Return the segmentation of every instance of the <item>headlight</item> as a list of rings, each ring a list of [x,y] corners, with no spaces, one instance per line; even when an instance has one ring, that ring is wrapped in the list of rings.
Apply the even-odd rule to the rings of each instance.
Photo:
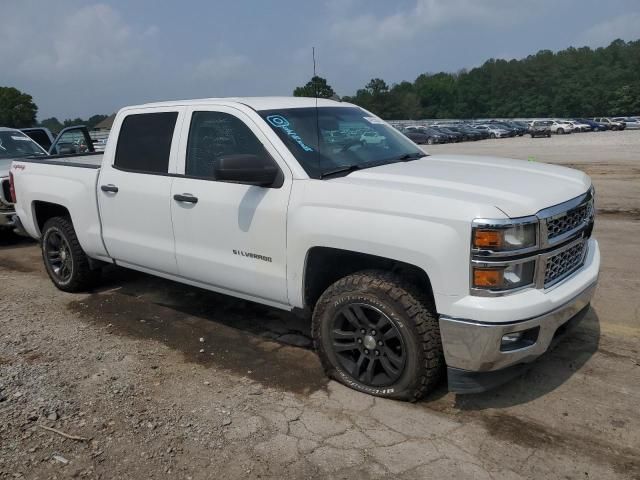
[[[505,225],[504,227],[497,225],[488,225],[478,224],[473,227],[472,236],[472,244],[475,249],[495,251],[496,252],[505,252],[524,249],[537,246],[537,222],[526,223]]]
[[[473,288],[496,291],[512,290],[533,284],[535,271],[535,260],[532,260],[524,262],[492,266],[485,264],[481,266],[472,266],[472,276]]]

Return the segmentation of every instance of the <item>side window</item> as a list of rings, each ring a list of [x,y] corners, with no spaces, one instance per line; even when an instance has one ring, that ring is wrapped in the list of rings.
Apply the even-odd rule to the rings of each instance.
[[[268,156],[262,144],[242,120],[232,115],[220,112],[193,112],[190,128],[186,158],[185,175],[193,177],[215,180],[215,172],[217,164],[222,157],[233,155],[244,155]]]
[[[157,113],[134,114],[127,116],[124,120],[120,130],[116,151],[114,166],[124,170],[145,173],[167,173],[169,162],[171,143],[178,114],[177,112],[161,112]]]

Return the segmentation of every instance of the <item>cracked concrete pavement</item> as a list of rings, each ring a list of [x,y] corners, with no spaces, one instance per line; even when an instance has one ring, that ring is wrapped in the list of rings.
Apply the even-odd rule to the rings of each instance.
[[[90,294],[72,295],[57,291],[47,278],[35,244],[11,237],[0,243],[0,478],[328,478],[611,479],[640,479],[640,299],[631,293],[640,288],[639,220],[633,209],[640,208],[637,185],[611,189],[605,168],[595,178],[600,208],[618,209],[599,216],[596,231],[603,254],[602,278],[592,311],[570,336],[532,366],[524,376],[492,392],[464,397],[448,393],[444,385],[417,405],[377,399],[327,381],[309,344],[309,323],[283,312],[116,268],[105,273],[102,285]],[[561,140],[576,158],[588,163],[594,146],[580,147],[579,135]],[[491,142],[496,154],[521,144],[532,148],[527,138]],[[72,441],[41,426],[84,437],[87,441]],[[620,164],[627,165],[627,135],[620,149]],[[612,170],[621,171],[613,157]]]

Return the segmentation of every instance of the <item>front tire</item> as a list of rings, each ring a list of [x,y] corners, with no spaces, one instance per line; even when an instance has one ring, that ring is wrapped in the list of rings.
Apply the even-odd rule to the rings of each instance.
[[[340,279],[328,288],[320,298],[313,313],[312,328],[315,346],[327,375],[353,389],[376,396],[401,400],[415,401],[434,389],[441,377],[444,369],[444,361],[437,315],[430,300],[422,299],[420,294],[410,285],[394,274],[380,271],[363,271]]]
[[[68,292],[76,292],[85,291],[95,284],[99,271],[91,269],[89,259],[81,247],[70,219],[65,217],[55,217],[48,220],[43,227],[41,242],[42,255],[47,272],[57,289]]]

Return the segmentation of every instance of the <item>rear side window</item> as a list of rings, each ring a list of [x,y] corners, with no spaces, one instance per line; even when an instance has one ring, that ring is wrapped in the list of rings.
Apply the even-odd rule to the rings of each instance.
[[[177,112],[162,112],[158,113],[135,114],[127,116],[124,120],[119,134],[114,165],[118,168],[129,171],[148,173],[168,173],[169,160],[172,138],[178,114]]]

